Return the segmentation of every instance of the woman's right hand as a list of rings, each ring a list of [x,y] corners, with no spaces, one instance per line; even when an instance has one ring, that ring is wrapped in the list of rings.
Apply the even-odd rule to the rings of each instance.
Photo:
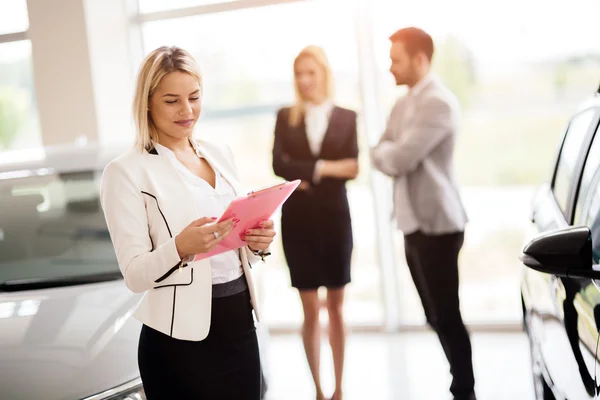
[[[229,235],[239,220],[235,218],[212,224],[217,218],[203,217],[192,222],[177,235],[175,239],[176,247],[179,255],[182,260],[189,256],[209,252],[215,248],[217,244]]]

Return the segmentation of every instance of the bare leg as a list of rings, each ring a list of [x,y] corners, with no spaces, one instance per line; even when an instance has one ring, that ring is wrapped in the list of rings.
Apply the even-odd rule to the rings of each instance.
[[[320,378],[320,363],[321,329],[319,319],[320,303],[317,290],[299,290],[302,303],[304,315],[304,321],[302,329],[302,336],[307,359],[315,385],[317,400],[323,400],[324,396],[322,390]]]
[[[328,289],[327,294],[327,307],[329,315],[329,340],[332,351],[335,375],[335,389],[332,400],[342,400],[342,380],[344,364],[346,335],[346,329],[343,316],[344,287],[335,289]]]

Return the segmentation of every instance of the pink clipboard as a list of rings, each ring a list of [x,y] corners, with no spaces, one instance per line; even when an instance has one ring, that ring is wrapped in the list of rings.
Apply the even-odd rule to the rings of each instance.
[[[223,221],[234,217],[240,220],[240,221],[230,234],[223,240],[210,252],[196,255],[194,261],[198,261],[227,251],[235,250],[247,245],[240,237],[240,234],[247,229],[256,229],[261,221],[268,220],[274,213],[289,197],[302,181],[300,180],[295,180],[278,184],[252,192],[245,196],[233,200],[217,222]]]

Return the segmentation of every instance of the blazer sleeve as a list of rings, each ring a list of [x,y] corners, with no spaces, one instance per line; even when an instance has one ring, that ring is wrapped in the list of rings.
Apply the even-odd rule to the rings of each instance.
[[[311,182],[313,181],[316,160],[295,160],[290,157],[285,146],[285,136],[289,131],[288,117],[289,113],[289,109],[283,109],[278,112],[275,129],[273,151],[273,170],[276,175],[289,181],[299,179]]]
[[[154,287],[157,280],[182,263],[175,244],[174,237],[154,249],[149,233],[147,216],[142,192],[137,187],[134,180],[124,167],[114,162],[110,162],[103,172],[101,183],[101,201],[107,225],[117,258],[120,269],[124,277],[126,286],[133,292],[140,293],[148,290]]]
[[[352,111],[350,112],[351,119],[349,135],[348,140],[346,144],[345,151],[345,157],[350,158],[358,158],[359,150],[358,142],[357,125],[357,116],[356,112]]]
[[[385,129],[383,133],[379,139],[378,143],[375,147],[379,146],[382,142],[393,140],[392,132],[394,127],[393,125],[396,118],[394,117],[401,112],[405,98],[399,98],[394,105],[388,116]]]
[[[412,171],[427,157],[430,152],[452,132],[453,114],[450,104],[438,98],[431,98],[425,103],[421,105],[411,126],[395,141],[384,141],[374,148],[371,153],[375,167],[386,175],[394,177],[403,176]]]
[[[394,105],[390,113],[386,122],[386,127],[377,144],[372,148],[370,150],[371,161],[374,168],[380,171],[382,170],[379,154],[379,147],[384,146],[385,142],[393,140],[393,134],[394,124],[396,120],[395,115],[400,112],[403,103],[403,99],[399,99]]]
[[[354,159],[358,159],[359,151],[357,129],[357,113],[353,111],[349,110],[344,118],[349,122],[343,123],[347,130],[343,138],[344,142],[340,149],[339,158],[342,159],[347,158]],[[346,182],[352,179],[348,178],[328,178],[330,182],[336,181],[339,182]]]

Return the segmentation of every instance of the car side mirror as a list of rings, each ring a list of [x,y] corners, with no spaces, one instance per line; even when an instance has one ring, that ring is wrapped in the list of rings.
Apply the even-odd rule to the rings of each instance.
[[[600,279],[600,270],[593,269],[592,262],[592,243],[590,230],[586,227],[570,227],[563,229],[557,230],[543,234],[529,242],[523,250],[520,259],[528,267],[538,271],[562,277],[581,278]]]

